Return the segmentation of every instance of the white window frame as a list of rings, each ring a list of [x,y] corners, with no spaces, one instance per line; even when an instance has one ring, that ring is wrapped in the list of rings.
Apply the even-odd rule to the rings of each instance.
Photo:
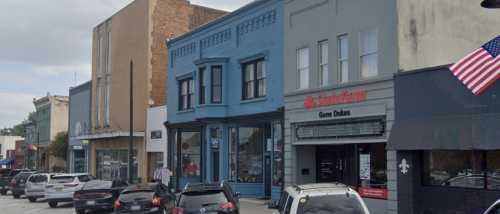
[[[297,85],[299,90],[306,89],[310,88],[309,87],[310,75],[310,54],[309,49],[308,47],[305,47],[297,49],[296,55],[297,59]],[[305,60],[306,58],[307,66],[306,64],[302,65],[300,58],[301,58],[301,51],[307,51]],[[303,72],[307,73],[303,76],[306,78],[302,79],[301,77]]]
[[[376,77],[379,75],[378,66],[378,36],[378,31],[375,29],[372,29],[360,32],[359,37],[359,41],[360,65],[361,78],[364,79],[368,79]],[[363,70],[363,59],[367,57],[375,57],[375,65],[374,69],[375,73],[373,74],[364,74],[365,70]],[[374,35],[375,46],[375,50],[364,50],[364,46],[363,44],[364,40],[364,36],[369,35]]]
[[[349,43],[348,34],[342,34],[337,37],[338,49],[338,66],[339,82],[341,83],[345,83],[349,82]],[[342,53],[342,41],[343,41],[345,40],[346,50],[345,57]],[[346,66],[346,70],[342,69],[345,67],[343,67],[344,63]]]
[[[329,83],[329,62],[328,64],[329,58],[329,45],[328,40],[323,40],[319,42],[318,43],[318,53],[319,57],[318,58],[318,74],[319,86],[327,86]],[[324,49],[326,45],[326,52],[324,52]],[[327,55],[326,56],[326,57],[323,56]]]

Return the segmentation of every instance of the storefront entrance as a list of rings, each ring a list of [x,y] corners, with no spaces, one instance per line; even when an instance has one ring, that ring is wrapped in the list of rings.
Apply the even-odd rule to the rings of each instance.
[[[316,147],[316,181],[320,183],[329,182],[337,182],[351,185],[355,185],[356,176],[354,172],[356,171],[356,167],[354,155],[355,147],[354,145],[340,145],[336,146],[320,146]]]

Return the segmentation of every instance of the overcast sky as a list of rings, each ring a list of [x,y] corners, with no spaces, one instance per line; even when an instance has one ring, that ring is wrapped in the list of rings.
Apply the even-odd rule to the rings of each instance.
[[[133,0],[0,0],[0,7],[0,128],[9,127],[22,121],[30,111],[34,110],[32,99],[48,94],[67,95],[70,87],[90,80],[91,46],[91,34],[93,27],[132,1]],[[253,0],[191,0],[191,3],[231,11]]]

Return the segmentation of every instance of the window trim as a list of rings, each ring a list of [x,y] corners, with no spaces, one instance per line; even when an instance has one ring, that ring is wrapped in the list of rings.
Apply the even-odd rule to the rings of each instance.
[[[206,67],[199,67],[198,70],[198,82],[199,86],[198,91],[199,97],[198,102],[201,106],[202,105],[206,104],[206,87],[207,89],[205,78],[205,71],[207,70]]]
[[[379,51],[379,43],[378,39],[379,39],[378,31],[375,27],[375,29],[368,29],[360,31],[358,40],[359,42],[359,70],[361,79],[365,80],[368,79],[376,78],[380,75],[379,70],[379,59],[378,55]],[[362,65],[363,65],[362,61],[363,57],[371,56],[372,55],[376,55],[376,73],[374,76],[364,77],[363,74]],[[363,35],[369,32],[373,32],[375,33],[376,51],[371,52],[367,51],[366,54],[363,50],[363,44],[362,46],[363,39]]]
[[[194,103],[191,102],[192,98],[193,95],[194,97],[194,89],[192,88],[194,85],[194,81],[192,77],[187,77],[189,78],[186,78],[178,80],[178,110],[181,111],[188,111],[193,109],[194,107]],[[187,84],[187,94],[185,95],[182,94],[182,86],[185,81]],[[184,104],[183,97],[186,96],[187,96],[187,104],[186,108],[184,108]],[[193,89],[191,92],[190,89]],[[191,84],[191,88],[190,86]]]
[[[212,65],[211,67],[210,65],[211,81],[211,86],[210,84],[211,90],[211,103],[214,104],[221,104],[223,101],[223,69],[222,65]],[[214,69],[220,69],[220,74],[219,85],[215,85],[214,82],[214,71],[217,71]],[[214,89],[215,87],[219,87],[220,94],[219,101],[215,101],[215,96]]]
[[[296,51],[296,64],[297,84],[297,90],[302,90],[309,89],[310,87],[310,48],[306,46],[304,47],[298,48]],[[300,67],[300,54],[299,54],[301,50],[307,50],[307,58],[308,66],[306,67]],[[307,76],[308,76],[305,87],[302,87],[301,83],[302,81],[301,76],[301,72],[304,72],[302,71],[307,71]]]
[[[265,58],[258,58],[248,62],[242,63],[242,100],[244,101],[248,100],[252,100],[266,97],[267,95],[267,74],[266,63],[267,65]],[[246,80],[247,69],[246,69],[248,65],[253,65],[253,70],[251,71],[253,74],[253,80],[249,81]],[[254,96],[250,97],[247,95],[247,83],[252,84],[253,86],[253,95]],[[262,81],[260,80],[264,80],[264,87],[265,89],[263,95],[259,94],[259,81]],[[258,78],[257,72],[258,70],[258,64],[262,62],[262,66],[263,78]]]

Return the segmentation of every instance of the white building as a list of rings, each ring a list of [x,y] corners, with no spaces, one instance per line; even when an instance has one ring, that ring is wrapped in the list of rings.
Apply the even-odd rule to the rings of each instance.
[[[147,110],[146,144],[147,160],[148,165],[147,167],[148,179],[152,180],[155,169],[157,169],[166,166],[167,160],[167,132],[163,123],[166,117],[167,119],[167,110],[166,106],[161,106],[157,107],[152,107]]]

